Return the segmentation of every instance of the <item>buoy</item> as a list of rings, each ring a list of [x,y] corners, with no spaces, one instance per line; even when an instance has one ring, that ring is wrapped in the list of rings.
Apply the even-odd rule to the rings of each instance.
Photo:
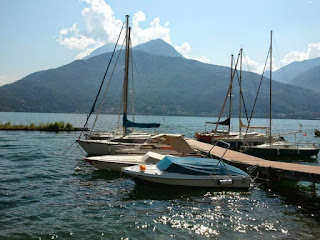
[[[146,169],[145,165],[140,165],[140,171],[143,171],[143,173]]]

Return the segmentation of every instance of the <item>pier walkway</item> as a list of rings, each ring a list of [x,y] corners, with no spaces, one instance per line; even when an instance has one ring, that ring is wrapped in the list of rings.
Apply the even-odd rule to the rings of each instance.
[[[266,160],[239,152],[228,150],[223,158],[226,163],[233,165],[247,171],[251,176],[256,176],[265,178],[271,180],[276,180],[285,179],[290,180],[305,181],[315,183],[320,183],[320,166],[314,166],[308,165]],[[196,149],[204,153],[208,153],[213,146],[209,144],[201,142],[191,139],[186,139],[186,140],[192,148]],[[215,157],[219,158],[225,153],[225,148],[215,146],[210,153]]]

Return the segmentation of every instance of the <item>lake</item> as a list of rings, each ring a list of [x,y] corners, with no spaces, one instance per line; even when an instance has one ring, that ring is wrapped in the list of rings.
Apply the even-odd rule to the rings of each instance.
[[[0,131],[0,239],[208,239],[320,239],[320,229],[319,184],[317,189],[318,199],[305,199],[302,192],[291,183],[273,187],[255,182],[247,192],[239,191],[168,189],[146,186],[139,186],[129,179],[122,178],[119,173],[98,171],[81,159],[86,154],[74,143],[79,132],[62,132],[58,133],[31,131]],[[215,121],[217,118],[203,117],[155,116],[137,116],[136,121],[161,122],[160,132],[183,134],[187,137],[192,137],[195,131],[204,131],[206,121]],[[58,121],[69,122],[78,127],[82,127],[87,115],[81,114],[18,113],[0,113],[0,123],[9,121],[13,124],[44,123]],[[320,138],[314,137],[314,128],[320,128],[320,120],[298,120],[276,119],[273,123],[274,132],[281,133],[299,130],[299,123],[302,131],[295,136],[298,141],[307,143],[314,142],[320,144]],[[97,124],[97,129],[110,130],[117,126],[118,115],[100,115]],[[319,165],[319,157],[306,161],[297,161],[301,164]],[[252,125],[267,125],[267,119],[255,119]],[[287,139],[294,141],[295,135],[287,135]],[[307,187],[309,183],[300,183],[299,187]],[[237,120],[233,120],[235,127]],[[211,130],[209,125],[206,130]]]

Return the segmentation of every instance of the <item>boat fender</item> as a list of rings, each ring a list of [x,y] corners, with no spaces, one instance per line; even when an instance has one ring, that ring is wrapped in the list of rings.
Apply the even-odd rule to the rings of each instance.
[[[143,171],[143,173],[146,169],[145,165],[140,165],[140,171]]]
[[[222,186],[231,185],[233,184],[233,180],[231,179],[220,179],[219,181],[218,179],[218,184]]]
[[[92,165],[92,162],[94,161],[87,159],[85,159],[88,163]]]

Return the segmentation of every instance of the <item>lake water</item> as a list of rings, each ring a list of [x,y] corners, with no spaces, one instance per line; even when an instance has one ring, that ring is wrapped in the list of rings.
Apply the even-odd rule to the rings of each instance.
[[[320,205],[318,199],[306,199],[299,194],[291,197],[292,191],[287,184],[279,188],[265,188],[254,182],[248,192],[235,191],[187,190],[155,188],[137,185],[129,179],[121,179],[118,173],[98,171],[82,160],[84,152],[74,143],[79,133],[72,132],[64,133],[12,131],[0,131],[0,239],[205,239],[320,239]],[[204,130],[204,122],[217,120],[213,118],[183,117],[149,117],[137,116],[137,121],[162,122],[161,132],[184,134],[188,137],[192,137],[195,131]],[[60,121],[70,122],[75,126],[83,126],[86,116],[78,114],[0,113],[0,123],[9,121],[13,124],[42,123]],[[320,142],[320,138],[314,138],[314,128],[320,128],[320,121],[312,120],[274,120],[273,127],[276,132],[298,130],[302,123],[302,132],[295,137],[302,142]],[[117,126],[118,116],[110,115],[101,115],[98,122],[98,129],[112,129]],[[308,162],[298,161],[302,164],[319,165],[319,159],[315,158]],[[255,119],[253,125],[268,124],[265,119]],[[294,135],[288,135],[288,139],[294,140]],[[301,183],[303,187],[308,183]]]

